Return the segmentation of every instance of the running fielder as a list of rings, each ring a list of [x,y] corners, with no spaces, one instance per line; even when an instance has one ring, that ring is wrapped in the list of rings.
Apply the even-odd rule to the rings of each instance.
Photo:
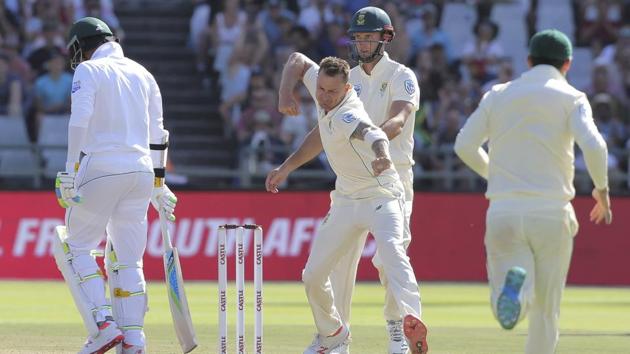
[[[608,191],[607,158],[606,144],[594,123],[590,105],[585,94],[572,87],[564,78],[572,63],[572,44],[565,34],[556,30],[545,30],[534,35],[530,42],[528,62],[531,68],[515,81],[494,86],[483,98],[479,106],[468,119],[456,139],[455,151],[468,166],[488,181],[486,197],[491,201],[487,212],[485,241],[488,277],[491,290],[491,306],[498,321],[504,329],[511,329],[529,312],[529,327],[525,350],[525,354],[551,354],[555,352],[559,334],[558,329],[560,304],[572,254],[573,238],[577,233],[578,225],[571,202],[575,194],[573,185],[574,169],[574,141],[583,151],[588,171],[595,185],[592,195],[597,202],[589,216],[593,222],[610,224],[612,220]],[[488,152],[481,146],[488,141]]]
[[[299,104],[293,94],[297,82],[301,80],[315,99],[318,107],[318,125],[309,133],[300,147],[279,167],[271,171],[267,177],[266,186],[268,191],[278,193],[277,186],[286,180],[290,172],[317,156],[324,149],[332,168],[337,176],[335,189],[331,194],[331,209],[316,233],[302,277],[318,331],[313,343],[305,350],[305,354],[322,354],[336,352],[346,344],[350,336],[349,327],[344,322],[334,304],[333,292],[329,284],[329,275],[340,257],[353,245],[369,231],[374,235],[382,258],[384,270],[396,301],[399,316],[405,317],[405,333],[414,354],[427,353],[426,329],[419,320],[420,310],[420,298],[414,274],[403,246],[404,204],[402,183],[392,165],[388,150],[388,140],[384,131],[372,124],[354,90],[348,82],[349,66],[344,60],[330,57],[323,59],[319,66],[300,53],[293,53],[284,67],[279,95],[279,110],[286,115],[296,115],[299,111]]]
[[[103,353],[118,345],[117,352],[125,354],[142,354],[146,353],[143,326],[147,304],[146,285],[141,264],[147,237],[147,209],[150,200],[156,209],[172,220],[176,199],[164,182],[168,133],[163,126],[161,94],[155,79],[144,67],[125,57],[121,47],[106,24],[97,18],[87,17],[76,21],[70,29],[68,46],[74,71],[71,116],[68,129],[68,146],[66,170],[57,174],[56,189],[59,204],[66,209],[65,226],[58,226],[54,254],[57,265],[64,277],[89,334],[88,338],[80,353]],[[110,307],[105,295],[105,282],[93,254],[106,232],[108,237],[107,265],[108,281],[112,295]]]
[[[360,62],[350,72],[349,80],[373,123],[378,126],[386,133],[389,140],[389,151],[404,188],[404,224],[403,243],[406,251],[411,241],[410,221],[413,202],[413,134],[415,114],[419,107],[420,94],[417,79],[412,70],[390,58],[385,50],[386,44],[392,41],[395,35],[391,20],[385,11],[376,7],[366,7],[357,11],[352,18],[349,31],[352,40],[351,53],[353,60]],[[345,323],[350,324],[351,303],[358,265],[367,234],[358,239],[336,266],[331,275],[331,282],[335,297],[335,303]],[[403,337],[403,324],[392,292],[388,286],[388,280],[384,273],[380,252],[378,249],[372,261],[386,290],[384,313],[389,336],[388,354],[406,354],[408,349],[407,344]],[[346,348],[339,353],[346,353],[350,350]]]

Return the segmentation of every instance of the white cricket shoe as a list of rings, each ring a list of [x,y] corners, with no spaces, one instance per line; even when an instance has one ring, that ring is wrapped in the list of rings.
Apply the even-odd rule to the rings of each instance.
[[[121,343],[124,338],[123,333],[118,328],[114,321],[108,320],[99,325],[99,334],[93,338],[89,336],[82,350],[78,354],[101,354],[105,353],[120,343]]]
[[[407,354],[409,347],[403,333],[403,320],[387,320],[387,328],[389,335],[389,341],[388,354]]]
[[[348,343],[349,338],[350,334],[349,329],[343,324],[337,331],[332,334],[323,338],[320,334],[316,334],[314,339],[311,345],[304,350],[303,354],[328,354],[337,353],[336,350],[339,350],[343,345]]]
[[[146,354],[146,347],[144,346],[140,346],[136,345],[128,344],[123,341],[123,342],[119,344],[116,348],[116,353],[119,354]]]

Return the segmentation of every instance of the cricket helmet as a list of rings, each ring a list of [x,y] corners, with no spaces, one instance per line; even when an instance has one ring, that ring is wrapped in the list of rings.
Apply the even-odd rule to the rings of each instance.
[[[107,37],[114,37],[113,33],[105,22],[95,17],[85,17],[78,20],[70,27],[67,46],[71,61],[71,66],[74,70],[78,64],[85,59],[83,57],[83,52],[87,50],[92,49],[95,43],[106,41]]]
[[[352,59],[364,63],[368,63],[373,61],[382,55],[384,44],[392,41],[395,35],[394,27],[390,18],[385,11],[377,7],[370,6],[359,9],[352,17],[350,26],[348,33],[351,39],[350,51]],[[356,41],[354,35],[357,33],[381,33],[381,38],[376,49],[367,57],[361,57],[356,46]]]

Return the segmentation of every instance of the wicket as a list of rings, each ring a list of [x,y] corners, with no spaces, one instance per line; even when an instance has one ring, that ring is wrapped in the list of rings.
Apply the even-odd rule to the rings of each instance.
[[[219,330],[218,353],[227,354],[228,327],[227,320],[227,254],[226,247],[228,230],[233,230],[236,244],[236,290],[237,294],[236,341],[237,354],[245,354],[245,274],[244,230],[254,230],[254,282],[255,300],[254,304],[255,312],[254,343],[255,353],[262,354],[263,342],[263,320],[262,316],[263,304],[263,236],[261,226],[249,224],[241,225],[226,224],[219,227],[218,234],[218,286],[219,300],[218,304],[219,310]]]

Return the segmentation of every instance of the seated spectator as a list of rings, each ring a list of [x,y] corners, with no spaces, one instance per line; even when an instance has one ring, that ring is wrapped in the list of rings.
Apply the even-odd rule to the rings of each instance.
[[[456,103],[450,103],[443,112],[443,116],[439,118],[439,123],[433,137],[433,145],[439,149],[437,154],[432,155],[432,170],[445,171],[455,172],[464,169],[464,164],[457,158],[452,155],[451,151],[458,133],[462,126],[465,119],[464,114],[460,105]],[[440,182],[436,186],[443,189],[449,189],[453,187],[448,185],[447,179]]]
[[[233,50],[243,31],[247,20],[247,16],[245,12],[240,10],[238,0],[227,0],[224,6],[224,10],[217,14],[212,25],[211,34],[212,45],[215,55],[213,69],[218,72],[220,77],[227,70]]]
[[[474,27],[475,38],[464,45],[462,56],[462,62],[467,69],[471,79],[483,84],[496,78],[497,74],[496,64],[504,54],[503,48],[496,39],[498,34],[498,24],[487,20],[476,23]]]
[[[305,55],[315,62],[319,62],[320,58],[315,46],[313,44],[309,30],[305,27],[297,25],[293,27],[290,32],[290,38],[292,46],[295,49],[293,50],[301,53]]]
[[[220,78],[222,88],[221,93],[221,101],[219,111],[223,120],[224,130],[224,137],[229,138],[232,134],[234,127],[241,118],[241,105],[246,100],[251,74],[251,68],[245,64],[246,59],[245,52],[238,47],[232,54],[228,68]]]
[[[20,16],[21,18],[20,10],[21,4],[17,1],[4,1],[2,6],[0,6],[0,34],[5,38],[9,36],[18,35],[20,27]]]
[[[251,154],[244,154],[247,158],[249,172],[264,175],[265,175],[279,163],[281,163],[285,156],[284,149],[284,145],[281,140],[277,138],[277,130],[273,125],[272,118],[269,112],[263,110],[259,110],[254,113],[251,134],[245,142],[245,147]]]
[[[9,64],[9,71],[19,76],[21,82],[27,86],[26,89],[30,89],[30,84],[34,78],[34,75],[29,64],[20,56],[19,49],[20,44],[19,42],[19,38],[14,36],[5,38],[0,53],[4,54],[8,58]]]
[[[297,22],[300,26],[306,28],[312,39],[318,38],[323,28],[329,23],[333,22],[334,17],[331,5],[325,0],[305,0],[309,5],[304,6],[300,12]]]
[[[578,25],[578,36],[577,41],[579,45],[590,45],[595,47],[595,52],[598,53],[603,46],[613,43],[617,37],[617,32],[624,22],[622,5],[619,1],[611,0],[584,0],[579,8],[579,17],[580,25]]]
[[[317,125],[317,121],[318,117],[317,110],[315,103],[304,86],[301,86],[298,93],[300,101],[300,113],[296,116],[285,116],[282,120],[280,128],[280,137],[286,146],[290,146],[292,150],[297,150],[307,134],[313,127]]]
[[[511,59],[504,59],[499,62],[498,68],[498,74],[497,78],[486,83],[482,88],[482,94],[488,92],[494,85],[506,83],[514,79],[514,70],[513,65]]]
[[[59,22],[48,22],[44,24],[42,34],[31,44],[30,49],[31,49],[30,53],[27,57],[27,60],[34,72],[36,76],[40,76],[46,72],[44,65],[52,56],[54,53],[63,52],[65,49],[65,43],[63,37],[59,31]]]
[[[73,0],[73,6],[72,10],[74,19],[75,21],[86,16],[90,16],[99,18],[105,22],[116,36],[122,41],[124,41],[124,31],[120,24],[120,22],[114,11],[114,6],[112,0]]]
[[[408,63],[411,54],[410,47],[410,40],[407,33],[405,23],[405,16],[400,13],[398,6],[395,2],[386,2],[383,9],[390,16],[395,32],[395,38],[392,42],[388,43],[385,49],[388,53],[391,59],[401,63]]]
[[[606,93],[598,93],[591,100],[594,121],[598,128],[598,129],[606,141],[609,149],[611,150],[624,148],[628,137],[628,128],[624,123],[619,115],[618,108],[612,96]]]
[[[252,136],[255,124],[254,115],[260,111],[266,111],[271,118],[270,128],[274,131],[274,136],[278,136],[278,130],[282,119],[282,115],[277,110],[276,104],[277,100],[273,91],[267,87],[251,90],[250,97],[248,97],[247,108],[244,110],[238,123],[236,133],[238,142],[242,143]]]
[[[349,43],[349,39],[346,35],[346,23],[332,22],[323,28],[318,39],[315,41],[318,58],[321,58],[329,56],[334,56],[344,58],[349,58],[346,56],[342,56],[338,51],[338,44],[339,40],[345,38]],[[317,60],[309,56],[309,58],[317,62]]]
[[[437,27],[437,7],[429,2],[422,7],[422,28],[418,31],[408,33],[412,47],[412,56],[416,54],[420,51],[428,48],[435,44],[439,44],[443,47],[449,62],[451,62],[454,58],[451,52],[450,41],[446,33]]]
[[[247,21],[235,46],[235,50],[239,50],[246,65],[253,69],[259,69],[262,65],[263,61],[269,57],[269,42],[258,22],[254,21],[254,17],[249,17],[248,21]]]
[[[593,112],[593,117],[597,127],[608,146],[608,166],[612,189],[618,187],[615,180],[624,166],[627,169],[624,156],[618,155],[618,150],[626,147],[628,136],[628,127],[624,125],[618,114],[617,107],[612,96],[606,93],[598,93],[590,99]],[[586,172],[586,164],[582,153],[579,150],[576,154],[576,170],[582,172]],[[581,190],[589,190],[591,187],[589,181],[583,183],[577,184]]]
[[[15,74],[9,71],[9,63],[8,58],[4,55],[0,55],[0,115],[7,115],[13,117],[23,118],[23,109],[22,105],[23,95],[23,86],[18,76]]]
[[[211,7],[208,0],[193,0],[193,13],[190,20],[189,27],[189,42],[191,47],[200,59],[199,61],[203,63],[203,56],[199,53],[202,49],[201,43],[204,39],[204,36],[209,25],[210,25]],[[205,50],[207,50],[206,46]]]
[[[592,81],[589,87],[585,91],[591,100],[596,94],[603,93],[610,94],[615,103],[615,106],[620,107],[624,103],[625,92],[623,91],[621,83],[616,81],[618,78],[611,76],[611,70],[609,66],[596,64],[593,68],[592,75]]]
[[[31,43],[36,41],[42,34],[45,23],[54,23],[56,26],[61,27],[61,19],[62,9],[59,1],[49,0],[38,0],[30,2],[32,5],[32,11],[29,7],[25,13],[23,27],[25,44],[27,44],[27,51],[25,55],[30,54],[30,51],[37,49],[39,44],[36,43],[34,48],[29,49]]]
[[[258,16],[257,21],[259,23],[267,37],[272,52],[275,52],[276,48],[277,47],[286,43],[287,28],[292,28],[296,18],[295,14],[286,8],[286,3],[282,0],[270,0],[266,2],[266,8],[262,10]]]
[[[34,89],[35,105],[38,115],[48,114],[53,115],[64,115],[70,113],[70,100],[72,85],[72,75],[65,71],[66,63],[66,59],[61,53],[57,52],[46,62],[47,73],[39,77],[35,82]]]

